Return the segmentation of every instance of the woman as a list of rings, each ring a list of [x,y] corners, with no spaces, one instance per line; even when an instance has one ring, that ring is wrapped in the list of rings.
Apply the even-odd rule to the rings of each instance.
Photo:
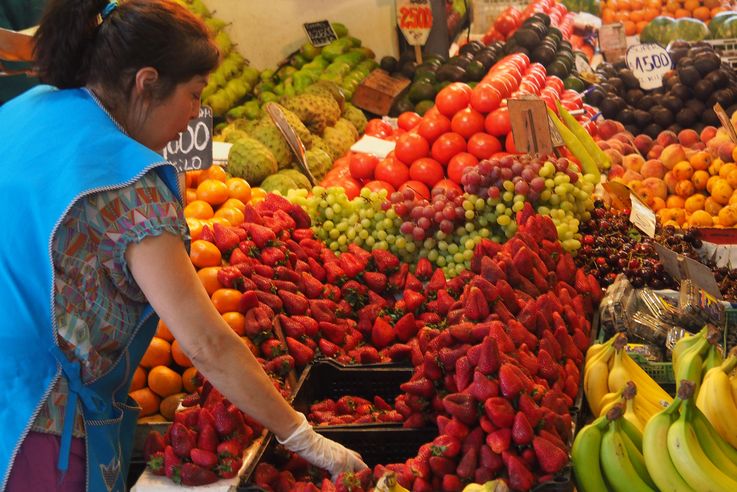
[[[137,409],[127,394],[131,377],[155,330],[151,315],[153,307],[199,370],[234,404],[273,431],[280,441],[310,461],[334,473],[366,467],[355,453],[316,434],[279,394],[254,357],[214,309],[191,264],[185,246],[186,230],[174,168],[157,153],[199,113],[200,95],[220,54],[203,24],[178,4],[168,1],[130,0],[120,5],[106,0],[51,0],[36,35],[35,56],[40,77],[44,83],[0,107],[0,152],[3,171],[0,175],[0,193],[13,208],[0,229],[0,273],[4,319],[0,327],[0,376],[7,386],[0,394],[0,490],[123,490]]]

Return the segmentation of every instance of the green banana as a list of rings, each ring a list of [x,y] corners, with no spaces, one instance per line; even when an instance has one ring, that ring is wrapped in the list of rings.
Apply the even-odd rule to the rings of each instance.
[[[730,477],[737,477],[737,451],[730,445],[719,435],[699,408],[694,405],[693,400],[689,400],[689,404],[693,413],[692,418],[692,425],[695,433],[700,444],[708,458],[721,470]]]
[[[703,358],[709,348],[710,344],[706,337],[699,337],[696,343],[681,352],[678,358],[673,360],[673,368],[677,391],[680,386],[682,381],[686,380],[694,382],[694,395],[697,395],[700,387],[703,362]]]
[[[711,369],[715,367],[720,366],[724,360],[721,351],[720,347],[717,345],[710,345],[710,346],[704,360],[702,368],[702,380],[707,372]]]
[[[582,492],[606,492],[608,488],[603,476],[599,460],[601,442],[603,432],[606,430],[608,423],[606,416],[601,416],[590,424],[582,428],[577,434],[572,446],[571,455],[577,489]]]
[[[625,419],[621,417],[618,421],[618,428],[615,430],[620,433],[620,435],[627,451],[628,457],[639,477],[652,488],[657,489],[656,485],[653,481],[648,472],[643,456],[642,449],[637,447],[633,441],[629,438],[628,434],[623,431],[621,424]]]
[[[704,326],[698,333],[682,337],[675,345],[672,351],[672,360],[674,364],[680,357],[681,353],[685,350],[689,348],[699,341],[699,338],[705,337],[708,330],[708,326]]]
[[[655,492],[654,488],[641,478],[631,460],[626,447],[618,420],[616,418],[609,423],[609,427],[602,437],[601,442],[600,460],[602,469],[607,481],[615,492]],[[616,407],[612,410],[618,410],[621,416],[621,408]],[[611,410],[607,417],[613,416]]]
[[[670,425],[667,436],[668,450],[674,465],[686,482],[693,488],[702,492],[723,492],[737,490],[737,481],[724,473],[706,455],[698,440],[692,424],[693,416],[693,405],[685,405],[678,419]],[[678,395],[684,402],[692,398],[694,394],[694,383],[690,381],[684,381],[678,391]]]
[[[677,397],[670,406],[653,416],[645,427],[642,447],[644,459],[649,473],[656,486],[663,492],[697,492],[688,485],[675,468],[668,451],[667,442],[668,430],[672,423],[677,417],[682,401]]]

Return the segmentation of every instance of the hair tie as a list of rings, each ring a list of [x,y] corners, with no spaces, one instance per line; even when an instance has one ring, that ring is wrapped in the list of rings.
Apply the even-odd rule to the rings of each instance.
[[[116,0],[111,0],[102,10],[100,14],[103,21],[118,7],[118,1]]]

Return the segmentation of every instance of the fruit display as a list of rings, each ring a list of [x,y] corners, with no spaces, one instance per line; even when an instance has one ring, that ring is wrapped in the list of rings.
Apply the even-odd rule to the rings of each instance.
[[[357,396],[345,395],[335,400],[329,398],[312,404],[307,415],[308,421],[315,426],[325,425],[326,426],[335,425],[358,424],[388,422],[403,422],[404,417],[380,396],[375,395],[371,401]]]
[[[709,37],[709,30],[706,23],[698,19],[687,17],[679,18],[675,19],[667,16],[659,16],[654,19],[644,27],[640,33],[640,40],[643,42],[656,42],[665,45],[673,41],[679,40],[689,42],[694,42],[701,41]]]
[[[737,16],[737,12],[730,10],[729,11],[721,12],[715,15],[708,24],[709,34],[709,38],[716,39],[729,39],[737,37],[737,23],[733,19]]]
[[[695,0],[669,0],[665,2],[658,0],[604,0],[602,4],[601,18],[604,23],[623,22],[626,35],[631,36],[648,32],[652,30],[667,30],[672,32],[675,39],[696,40],[705,38],[701,37],[695,39],[689,37],[704,31],[700,27],[724,11],[728,10],[731,4],[720,0],[707,0],[703,2]]]

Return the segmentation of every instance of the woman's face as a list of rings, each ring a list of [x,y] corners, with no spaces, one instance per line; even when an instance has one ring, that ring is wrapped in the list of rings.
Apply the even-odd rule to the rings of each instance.
[[[179,133],[185,130],[190,120],[196,118],[199,113],[201,94],[207,83],[207,77],[199,75],[188,81],[176,85],[174,91],[167,97],[160,101],[152,103],[142,125],[137,129],[136,135],[130,135],[152,150],[159,152],[165,147],[167,143],[179,137]]]

